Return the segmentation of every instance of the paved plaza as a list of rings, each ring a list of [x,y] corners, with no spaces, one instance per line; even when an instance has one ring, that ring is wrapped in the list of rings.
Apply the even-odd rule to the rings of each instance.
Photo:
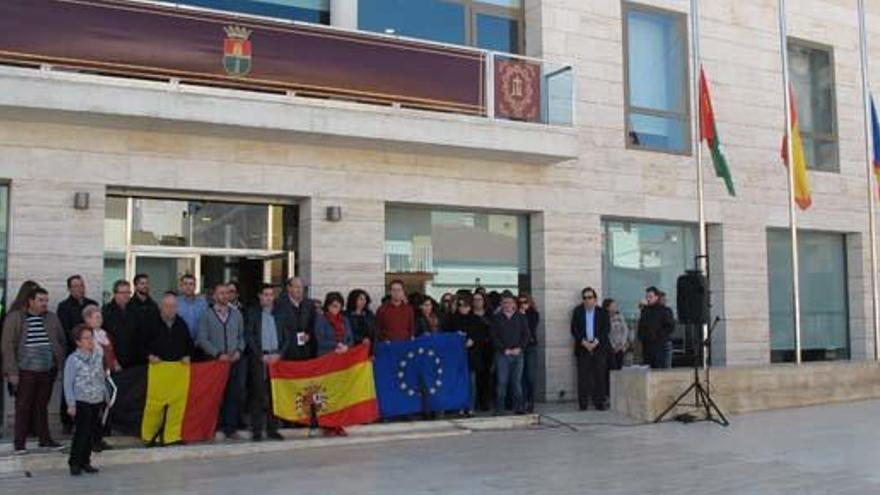
[[[706,494],[880,494],[880,427],[880,400],[734,416],[732,427],[725,429],[708,423],[627,426],[619,417],[604,413],[551,413],[554,419],[565,421],[576,428],[540,426],[529,429],[476,433],[464,436],[260,454],[227,458],[106,467],[99,476],[74,479],[61,471],[34,472],[31,478],[11,474],[0,481],[4,493],[62,494],[81,493],[246,494],[326,493],[331,494],[501,493]]]

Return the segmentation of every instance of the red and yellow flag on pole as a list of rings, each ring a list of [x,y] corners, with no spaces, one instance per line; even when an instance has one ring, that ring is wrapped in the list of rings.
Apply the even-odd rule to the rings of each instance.
[[[801,210],[805,210],[810,207],[812,202],[810,182],[807,172],[807,168],[799,126],[797,115],[797,111],[796,100],[793,88],[790,88],[790,101],[792,146],[794,179],[794,191],[795,201]],[[782,143],[781,155],[785,165],[789,166],[787,141],[789,133],[787,131]]]
[[[370,358],[368,345],[357,345],[342,354],[329,354],[309,361],[280,361],[269,366],[274,415],[279,418],[296,423],[309,424],[313,405],[320,426],[333,428],[375,422],[379,417],[372,362]]]

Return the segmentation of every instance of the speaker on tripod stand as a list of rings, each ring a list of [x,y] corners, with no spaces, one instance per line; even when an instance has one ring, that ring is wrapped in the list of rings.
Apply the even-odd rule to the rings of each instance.
[[[682,393],[654,421],[659,422],[692,392],[694,393],[694,407],[704,411],[704,420],[715,422],[724,426],[729,426],[729,421],[711,397],[709,385],[709,366],[707,360],[705,369],[706,375],[705,383],[701,380],[700,371],[703,367],[703,353],[710,346],[711,333],[720,318],[716,318],[710,327],[707,335],[703,335],[703,327],[709,325],[710,315],[710,297],[707,279],[700,270],[688,270],[678,278],[676,303],[679,322],[686,325],[688,336],[693,345],[693,380],[689,387]],[[692,415],[680,415],[690,420],[694,420]]]

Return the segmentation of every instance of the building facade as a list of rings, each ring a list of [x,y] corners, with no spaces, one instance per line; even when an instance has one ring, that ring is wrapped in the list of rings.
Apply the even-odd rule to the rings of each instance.
[[[659,285],[675,303],[675,278],[696,262],[697,226],[688,5],[687,0],[445,0],[181,1],[174,5],[146,1],[88,0],[76,8],[127,13],[132,16],[172,16],[250,30],[219,33],[215,52],[204,56],[222,75],[202,77],[166,68],[187,56],[185,45],[135,43],[126,38],[150,23],[78,44],[75,35],[58,29],[51,44],[94,55],[96,61],[58,52],[14,28],[0,30],[0,274],[7,304],[26,278],[47,285],[54,304],[65,298],[65,277],[82,273],[92,297],[107,296],[113,280],[149,272],[155,291],[173,287],[180,273],[194,272],[204,284],[223,279],[240,280],[245,297],[259,281],[281,282],[290,273],[305,276],[312,296],[361,286],[379,299],[389,278],[403,278],[411,289],[433,294],[478,286],[531,292],[540,311],[540,385],[544,398],[573,397],[575,377],[568,319],[584,285],[618,301],[631,322],[645,287]],[[713,362],[719,366],[762,365],[793,360],[787,177],[779,156],[784,123],[776,1],[702,1],[702,54],[713,92],[717,122],[738,192],[731,198],[706,162],[706,206],[713,313],[725,318],[714,334]],[[804,360],[872,359],[873,353],[870,294],[867,180],[855,0],[790,0],[788,49],[813,189],[813,207],[799,215]],[[65,1],[13,1],[0,8],[0,18],[29,20],[30,8],[43,15]],[[345,84],[323,89],[283,62],[286,55],[321,69],[319,78],[338,73]],[[376,46],[395,61],[379,74],[362,72],[374,62],[348,51],[350,42]],[[248,78],[271,64],[296,81]],[[315,37],[281,51],[269,35]],[[475,74],[450,58],[478,61],[476,77],[448,82],[449,74]],[[880,6],[870,5],[869,32],[880,35]],[[410,66],[398,65],[398,48],[414,53]],[[679,358],[689,351],[682,333],[676,343]],[[469,91],[477,95],[475,105],[456,102]],[[123,49],[133,60],[112,59]],[[321,43],[343,44],[323,53]]]

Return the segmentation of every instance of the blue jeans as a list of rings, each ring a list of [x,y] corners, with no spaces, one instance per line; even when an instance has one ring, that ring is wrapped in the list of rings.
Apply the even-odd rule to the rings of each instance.
[[[514,412],[521,412],[523,409],[522,377],[524,361],[523,355],[509,356],[500,351],[496,356],[495,360],[496,368],[496,399],[495,408],[496,412],[501,412],[504,408],[508,387],[510,387],[512,392],[512,404]]]

